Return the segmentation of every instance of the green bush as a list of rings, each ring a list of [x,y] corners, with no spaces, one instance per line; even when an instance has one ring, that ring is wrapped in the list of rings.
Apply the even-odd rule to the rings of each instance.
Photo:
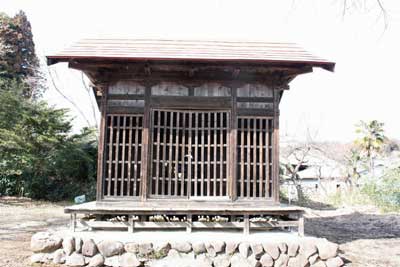
[[[57,109],[48,106],[46,102],[26,99],[17,84],[10,83],[8,88],[0,88],[0,195],[19,195],[39,199],[58,200],[71,198],[76,195],[85,194],[93,198],[95,193],[97,144],[94,130],[86,128],[78,134],[71,134],[72,125],[65,109]]]
[[[377,205],[385,210],[400,210],[400,168],[396,168],[387,170],[385,174],[379,179],[369,180],[364,184],[362,188],[362,192],[369,196]]]

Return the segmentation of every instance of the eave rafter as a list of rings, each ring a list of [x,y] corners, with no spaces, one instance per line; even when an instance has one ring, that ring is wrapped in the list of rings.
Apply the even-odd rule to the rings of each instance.
[[[312,72],[312,67],[307,65],[298,64],[294,66],[290,65],[260,64],[255,65],[241,64],[215,64],[171,62],[143,62],[135,63],[105,62],[99,61],[93,62],[74,60],[69,61],[69,67],[75,69],[83,71],[88,76],[92,83],[96,85],[100,83],[111,82],[117,80],[133,80],[142,81],[150,79],[156,81],[168,80],[173,81],[181,81],[187,83],[204,80],[228,82],[233,80],[244,83],[251,82],[260,82],[272,85],[282,90],[288,89],[288,83],[298,75],[310,72]]]

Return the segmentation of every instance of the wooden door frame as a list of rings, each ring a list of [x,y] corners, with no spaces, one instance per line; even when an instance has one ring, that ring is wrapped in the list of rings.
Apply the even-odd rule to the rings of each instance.
[[[232,109],[224,107],[215,108],[211,109],[200,104],[193,106],[193,103],[190,103],[190,109],[184,105],[179,101],[179,107],[173,105],[173,107],[168,107],[164,105],[151,105],[149,112],[149,134],[148,139],[149,146],[148,158],[146,163],[149,167],[148,178],[147,194],[147,198],[154,200],[161,199],[167,199],[198,200],[223,200],[225,201],[231,199],[231,191],[230,187],[232,183],[232,178],[230,174],[231,160],[230,161],[231,147],[230,136],[232,128],[231,129],[232,113]],[[152,168],[153,150],[150,146],[153,142],[153,135],[154,127],[153,114],[154,110],[167,111],[183,111],[199,112],[216,111],[220,111],[227,112],[228,116],[227,125],[227,151],[226,149],[227,157],[227,170],[226,175],[227,179],[226,184],[226,196],[219,196],[211,197],[207,196],[195,197],[191,196],[191,177],[189,177],[190,181],[186,184],[187,190],[187,196],[174,196],[152,195],[150,191],[151,190],[150,181],[152,178]]]

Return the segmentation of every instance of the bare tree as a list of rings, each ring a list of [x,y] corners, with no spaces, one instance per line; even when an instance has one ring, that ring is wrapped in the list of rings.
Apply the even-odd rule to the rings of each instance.
[[[343,7],[342,14],[343,18],[346,16],[348,11],[354,10],[358,11],[367,10],[367,11],[372,10],[378,10],[379,13],[377,19],[378,20],[382,19],[384,25],[384,29],[385,31],[388,27],[389,23],[389,14],[386,8],[383,0],[343,0]]]
[[[74,109],[75,108],[85,121],[87,123],[88,127],[91,127],[91,125],[88,119],[84,113],[74,101],[63,93],[57,86],[52,73],[49,67],[47,67],[47,70],[51,81],[53,86],[58,93],[68,102],[73,105]],[[55,74],[56,75],[57,75],[55,70],[53,70]]]
[[[81,74],[81,80],[83,84],[84,88],[85,88],[89,98],[92,111],[92,114],[94,122],[96,129],[98,129],[98,126],[96,114],[96,110],[95,103],[93,101],[92,95],[93,91],[91,89],[87,84],[85,81],[83,71]]]

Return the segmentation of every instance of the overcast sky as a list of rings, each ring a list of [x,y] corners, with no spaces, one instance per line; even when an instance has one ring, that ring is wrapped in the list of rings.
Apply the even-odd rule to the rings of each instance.
[[[290,85],[291,89],[285,93],[281,103],[281,133],[284,138],[304,139],[308,131],[315,140],[348,142],[354,138],[354,125],[360,120],[369,120],[376,119],[384,122],[387,135],[400,140],[400,96],[397,76],[400,76],[398,64],[400,60],[400,1],[392,0],[382,0],[388,12],[388,28],[384,31],[383,17],[378,8],[375,0],[347,0],[360,5],[355,7],[349,6],[343,18],[343,1],[298,0],[262,1],[205,0],[199,1],[178,0],[160,1],[92,1],[72,0],[64,1],[44,0],[38,1],[0,0],[0,10],[12,16],[20,9],[25,11],[31,23],[38,56],[44,59],[45,55],[56,51],[81,38],[94,37],[128,37],[151,38],[288,41],[299,43],[307,49],[319,56],[337,62],[336,71],[332,73],[315,68],[313,73],[297,77]],[[91,124],[94,123],[89,97],[82,84],[80,72],[68,69],[66,64],[58,64],[51,67],[58,88],[83,110]],[[44,96],[51,104],[71,109],[71,116],[75,117],[75,129],[85,126],[86,122],[73,106],[63,99],[54,89],[53,85],[49,83],[50,88]]]

